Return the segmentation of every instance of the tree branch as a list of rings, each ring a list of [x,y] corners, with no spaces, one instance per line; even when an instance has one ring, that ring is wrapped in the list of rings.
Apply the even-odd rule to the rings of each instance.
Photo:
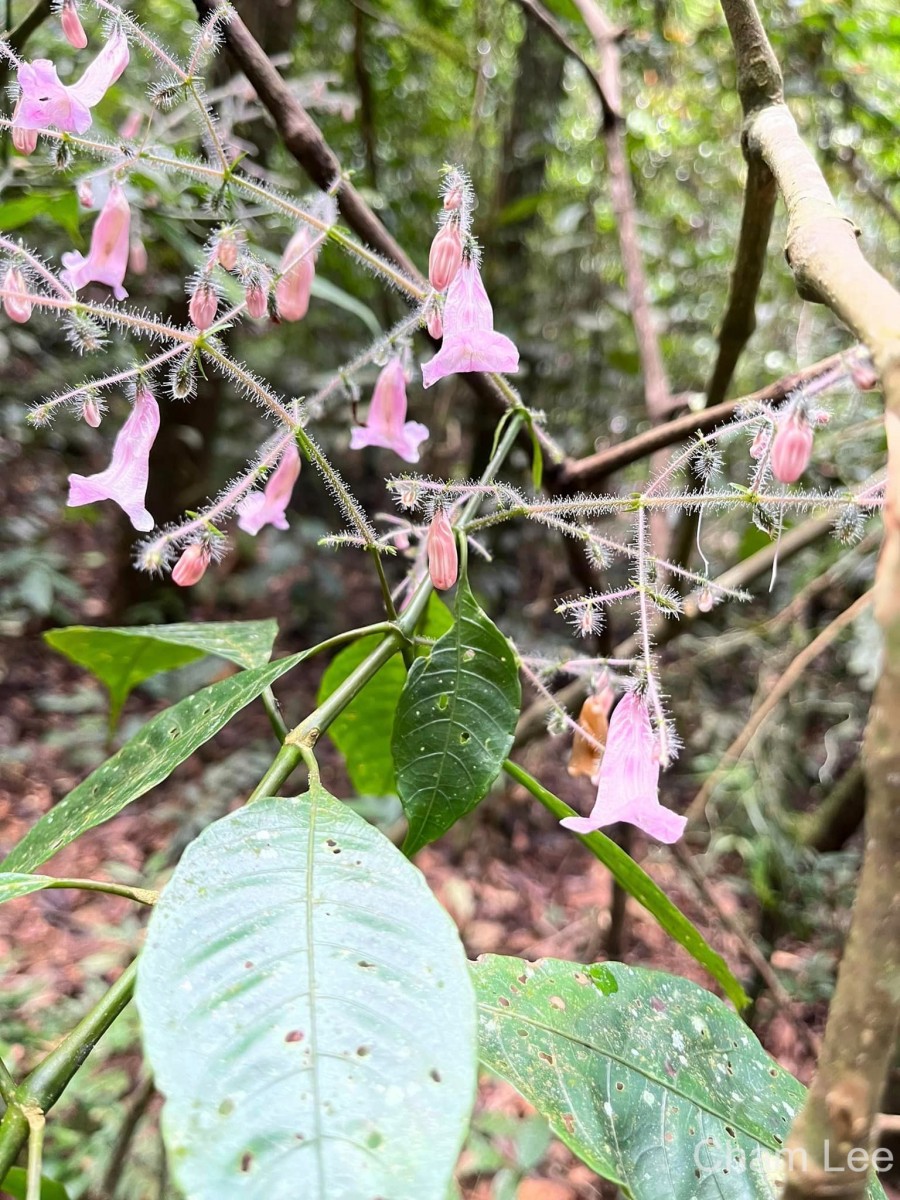
[[[868,347],[884,387],[888,441],[888,487],[884,512],[885,538],[875,580],[875,613],[885,637],[884,663],[867,726],[863,759],[867,789],[866,848],[851,928],[832,1003],[816,1078],[791,1132],[785,1200],[860,1200],[866,1190],[867,1173],[853,1167],[850,1155],[872,1152],[876,1117],[891,1060],[885,1048],[894,1045],[900,1025],[900,906],[897,881],[900,855],[900,751],[895,718],[900,703],[900,296],[860,253],[854,226],[837,208],[816,161],[800,137],[783,99],[780,73],[753,0],[721,0],[736,54],[739,90],[744,112],[743,141],[747,157],[761,159],[772,173],[789,214],[785,252],[801,297],[826,304]]]

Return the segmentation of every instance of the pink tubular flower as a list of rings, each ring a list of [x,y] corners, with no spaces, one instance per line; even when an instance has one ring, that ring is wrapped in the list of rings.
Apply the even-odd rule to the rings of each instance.
[[[439,590],[447,590],[456,583],[458,575],[458,553],[456,539],[445,510],[439,508],[435,513],[428,530],[426,548],[430,578],[434,587]]]
[[[276,468],[267,481],[263,491],[253,491],[242,500],[238,507],[238,526],[245,532],[254,536],[266,525],[270,524],[281,531],[289,528],[285,514],[301,469],[301,459],[295,443],[291,442],[285,450]]]
[[[8,317],[16,323],[25,324],[30,318],[33,310],[33,306],[28,294],[26,282],[20,268],[10,267],[5,274],[3,285],[4,290],[7,294],[3,298],[3,307]]]
[[[772,443],[771,463],[773,474],[779,481],[789,484],[797,481],[807,468],[811,457],[814,437],[812,428],[806,418],[795,412],[790,414],[780,423]]]
[[[354,427],[351,432],[350,449],[360,449],[367,446],[377,446],[392,450],[406,462],[414,463],[419,461],[419,445],[430,435],[427,427],[421,423],[405,420],[407,411],[406,378],[402,362],[399,357],[392,358],[380,373],[373,392],[366,425]]]
[[[177,586],[184,587],[193,586],[202,578],[211,560],[211,555],[208,547],[203,542],[191,544],[185,549],[172,571],[172,580]]]
[[[658,797],[659,764],[658,747],[653,731],[646,700],[630,692],[621,701],[612,714],[599,776],[597,798],[590,816],[566,818],[560,822],[563,826],[583,835],[620,821],[636,825],[651,837],[668,844],[675,843],[683,832],[687,820],[660,805]]]
[[[457,221],[450,221],[441,228],[433,240],[429,256],[429,280],[434,290],[442,292],[452,283],[462,264],[462,242]]]
[[[455,373],[476,371],[513,372],[518,369],[518,350],[509,338],[493,330],[493,312],[477,266],[471,261],[463,264],[449,289],[443,313],[444,336],[441,350],[422,368],[423,384],[427,389],[440,379]]]
[[[214,289],[207,282],[201,282],[194,290],[189,303],[189,316],[194,325],[200,330],[207,330],[214,322],[218,307],[218,298]]]
[[[76,507],[106,499],[112,500],[122,508],[135,528],[142,531],[150,531],[154,525],[154,519],[145,506],[145,496],[149,473],[149,454],[159,428],[159,409],[155,398],[147,388],[139,387],[132,411],[116,438],[109,467],[103,472],[87,477],[77,474],[70,474],[68,506]]]
[[[281,319],[287,321],[299,321],[307,314],[315,271],[312,253],[309,249],[311,240],[307,228],[301,227],[292,237],[283,254],[280,266],[282,273],[275,290],[277,312]]]
[[[63,254],[62,259],[65,269],[61,274],[62,280],[76,291],[91,282],[103,283],[112,288],[117,301],[126,298],[128,294],[122,285],[128,265],[129,256],[130,208],[124,192],[120,186],[114,183],[92,230],[89,254],[86,259],[78,250]]]
[[[61,83],[53,61],[41,59],[19,65],[17,77],[21,92],[13,121],[13,128],[35,131],[53,127],[69,133],[83,134],[92,124],[90,109],[96,105],[121,75],[129,62],[128,43],[118,27],[77,83],[68,86]]]
[[[76,49],[86,48],[88,39],[80,20],[75,0],[64,0],[61,12],[61,22],[62,32],[71,46]]]

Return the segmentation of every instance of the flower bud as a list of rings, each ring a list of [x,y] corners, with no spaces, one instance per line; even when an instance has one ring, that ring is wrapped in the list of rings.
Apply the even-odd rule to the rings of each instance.
[[[126,118],[119,128],[119,136],[123,139],[129,141],[134,140],[140,131],[143,120],[142,113],[134,109]]]
[[[767,427],[762,427],[756,434],[750,448],[750,456],[755,460],[760,459],[765,452],[768,441],[768,431]]]
[[[238,255],[238,246],[233,233],[229,231],[222,234],[216,246],[216,254],[218,262],[225,270],[233,271],[237,265]]]
[[[448,211],[455,211],[461,208],[463,200],[463,188],[458,185],[451,188],[444,197],[443,208]]]
[[[82,207],[87,208],[93,207],[94,199],[92,181],[86,178],[78,182],[76,189],[77,198]]]
[[[427,555],[430,578],[434,587],[439,590],[447,590],[455,584],[458,576],[458,554],[455,535],[449,521],[446,511],[439,508],[435,513],[430,525],[427,537]]]
[[[8,293],[3,298],[3,307],[8,317],[14,322],[24,324],[29,320],[33,310],[33,305],[29,298],[25,280],[20,268],[12,267],[7,270],[4,280],[4,291]]]
[[[805,471],[810,461],[813,444],[813,431],[806,419],[795,412],[784,418],[780,424],[773,440],[771,460],[773,475],[781,482],[790,484],[796,482]]]
[[[148,266],[148,256],[145,244],[140,237],[132,239],[129,248],[128,268],[133,274],[142,275],[146,273]]]
[[[204,543],[193,543],[185,549],[172,571],[172,580],[177,586],[188,587],[197,583],[203,576],[211,559],[210,551]]]
[[[435,305],[429,312],[426,322],[426,327],[428,332],[431,337],[437,340],[443,338],[443,323],[440,310]]]
[[[706,614],[710,612],[714,606],[714,597],[710,587],[704,587],[699,594],[697,604],[699,612]]]
[[[252,317],[258,319],[266,317],[268,310],[268,298],[267,291],[259,282],[249,284],[245,292],[245,302],[248,314]]]
[[[315,266],[310,247],[310,237],[306,228],[300,228],[293,236],[283,254],[280,266],[283,273],[276,285],[275,292],[276,306],[279,318],[286,321],[299,321],[307,314],[315,271]]]
[[[596,779],[602,758],[603,750],[594,743],[605,746],[608,732],[608,717],[612,707],[614,696],[607,682],[598,692],[586,699],[579,714],[578,723],[579,729],[574,736],[568,770],[570,776],[583,776]],[[590,740],[581,731],[591,736]]]
[[[33,153],[37,146],[38,134],[36,129],[25,129],[16,124],[16,114],[20,108],[21,101],[17,103],[13,114],[12,135],[12,142],[17,152],[27,156]]]
[[[851,360],[849,370],[852,382],[860,390],[870,390],[875,387],[878,382],[878,376],[870,361]]]
[[[218,298],[214,290],[206,282],[202,282],[195,288],[189,304],[189,313],[191,321],[200,330],[206,330],[213,324],[218,307]]]
[[[462,263],[462,243],[458,226],[455,221],[450,221],[442,227],[434,238],[429,255],[429,279],[433,288],[441,292],[447,288],[456,276]]]
[[[89,394],[82,403],[82,416],[87,425],[93,428],[98,428],[101,422],[101,413],[100,408],[95,397]]]
[[[76,49],[84,49],[87,45],[88,39],[80,20],[76,5],[75,0],[64,0],[61,12],[61,20],[62,32],[71,46]]]

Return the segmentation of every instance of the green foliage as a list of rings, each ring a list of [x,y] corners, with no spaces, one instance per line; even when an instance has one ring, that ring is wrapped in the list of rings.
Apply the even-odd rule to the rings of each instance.
[[[10,231],[29,225],[39,217],[44,217],[59,227],[78,245],[84,244],[80,232],[80,210],[77,197],[73,189],[69,188],[64,191],[48,191],[34,190],[0,204],[0,231]]]
[[[465,958],[454,927],[416,869],[382,835],[316,784],[295,799],[263,799],[210,825],[188,849],[153,914],[139,968],[137,998],[148,1057],[165,1100],[163,1127],[173,1169],[183,1189],[198,1200],[208,1197],[327,1200],[339,1195],[415,1200],[445,1193],[465,1130],[475,1090],[475,1006]]]
[[[395,793],[397,789],[391,745],[391,714],[396,711],[406,678],[405,666],[399,657],[393,657],[362,689],[329,728],[329,735],[343,756],[352,783],[358,795],[383,796]],[[341,650],[330,663],[322,678],[317,703],[322,704],[367,657],[380,642],[379,635],[374,635],[358,640]],[[435,594],[431,595],[422,629],[423,636],[436,639],[452,627],[453,619],[447,607]]]
[[[12,1167],[0,1185],[0,1191],[14,1200],[26,1200],[28,1184],[27,1173],[23,1168]],[[39,1200],[68,1200],[68,1194],[63,1186],[55,1181],[46,1177],[41,1177]]]
[[[744,1009],[750,1001],[743,988],[720,955],[716,953],[696,927],[627,853],[600,830],[577,837],[608,869],[618,884],[653,916],[664,930],[699,962],[721,986],[737,1009]],[[523,786],[559,819],[577,815],[572,809],[516,764],[507,762],[504,766],[508,774]]]
[[[410,826],[403,850],[410,855],[437,838],[481,801],[498,775],[513,740],[522,697],[514,649],[476,603],[464,576],[457,587],[455,624],[434,646],[429,658],[414,661],[396,708],[392,745],[399,795]]]
[[[43,637],[49,645],[96,676],[108,690],[110,698],[110,725],[115,726],[126,699],[135,686],[158,673],[174,669],[209,654],[216,655],[246,668],[258,667],[268,662],[277,632],[277,623],[273,620],[222,623],[155,625],[125,628],[76,626],[47,631]]]
[[[803,1100],[804,1088],[768,1056],[748,1028],[722,1002],[693,983],[658,972],[614,963],[583,966],[552,959],[529,965],[517,958],[486,956],[471,968],[479,1001],[480,1054],[485,1064],[508,1080],[549,1121],[555,1133],[597,1173],[617,1183],[632,1200],[691,1200],[707,1191],[726,1200],[772,1200],[783,1168],[780,1156],[792,1120]],[[882,1198],[880,1186],[872,1184],[868,1195]]]
[[[32,893],[43,889],[56,881],[53,877],[33,874],[8,872],[10,873],[0,873],[0,904]]]
[[[164,779],[199,747],[217,733],[231,718],[304,657],[301,653],[213,684],[153,717],[117,752],[36,823],[0,865],[0,871],[29,872],[86,831],[111,818]]]

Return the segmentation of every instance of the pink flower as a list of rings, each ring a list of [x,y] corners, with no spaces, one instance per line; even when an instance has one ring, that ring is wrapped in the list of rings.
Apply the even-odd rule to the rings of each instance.
[[[419,445],[430,435],[427,427],[420,423],[405,420],[407,411],[406,379],[402,361],[396,356],[382,370],[376,382],[370,406],[366,425],[354,427],[351,432],[350,449],[360,449],[367,446],[377,446],[392,450],[407,462],[414,463],[419,460]]]
[[[280,266],[282,273],[275,290],[277,313],[282,320],[291,321],[301,320],[307,313],[315,270],[313,256],[309,248],[311,241],[309,231],[302,226],[292,237],[283,254]]]
[[[64,0],[61,12],[61,25],[63,33],[70,45],[76,49],[86,48],[88,39],[80,20],[75,0]]]
[[[103,472],[87,477],[77,474],[69,475],[70,490],[67,504],[73,508],[106,499],[112,500],[122,508],[135,528],[142,531],[150,531],[154,525],[154,519],[145,506],[145,496],[149,473],[149,454],[159,428],[159,410],[156,400],[148,389],[141,387],[137,392],[132,411],[116,438],[109,467]]]
[[[120,186],[114,183],[92,230],[90,248],[87,259],[77,250],[63,254],[62,259],[65,269],[61,274],[62,280],[76,291],[91,282],[103,283],[111,287],[117,300],[125,299],[128,294],[122,285],[128,265],[129,255],[130,208],[124,192]]]
[[[301,459],[295,443],[291,442],[285,450],[276,468],[267,481],[263,491],[253,491],[241,501],[238,507],[238,527],[247,533],[255,536],[264,526],[270,524],[278,529],[285,530],[289,528],[285,515],[295,485],[301,471]]]
[[[434,587],[439,590],[447,590],[455,584],[458,576],[458,553],[456,539],[445,510],[439,508],[435,513],[430,525],[426,542],[426,548],[430,578]]]
[[[200,330],[206,330],[213,324],[218,307],[218,297],[214,289],[207,282],[201,282],[194,290],[189,303],[189,316],[194,325]]]
[[[84,400],[82,406],[82,417],[89,426],[93,428],[98,428],[101,423],[102,415],[100,407],[96,399],[93,395],[88,395]]]
[[[805,471],[811,458],[814,436],[812,428],[804,416],[794,411],[781,421],[772,443],[771,463],[773,474],[779,481],[790,484],[796,482]]]
[[[513,372],[518,369],[518,351],[509,337],[493,331],[493,312],[477,266],[471,261],[463,264],[449,288],[443,314],[444,337],[441,349],[422,369],[423,385],[427,389],[440,379],[455,373],[476,371]]]
[[[148,253],[144,242],[140,237],[136,237],[130,241],[129,251],[128,268],[132,274],[139,275],[145,274],[148,268],[149,262]]]
[[[268,312],[268,297],[267,290],[258,282],[249,284],[245,291],[245,302],[248,314],[255,319],[265,318]]]
[[[426,327],[430,336],[436,340],[440,340],[443,335],[443,324],[440,309],[435,306],[429,312],[426,322]]]
[[[25,129],[16,124],[17,119],[21,106],[21,98],[17,102],[13,113],[12,126],[12,141],[16,151],[25,156],[30,156],[36,148],[38,139],[38,130]]]
[[[560,823],[582,835],[620,821],[635,825],[659,841],[670,844],[678,840],[684,829],[687,819],[661,806],[658,798],[659,762],[657,741],[654,735],[646,700],[630,692],[621,701],[613,712],[599,775],[597,800],[589,817],[564,818]]]
[[[15,322],[23,324],[29,320],[32,314],[33,306],[29,297],[25,279],[20,269],[16,267],[11,267],[7,270],[3,283],[5,294],[3,298],[3,307],[8,317]]]
[[[450,221],[439,230],[432,243],[429,256],[429,279],[432,286],[436,291],[444,291],[452,283],[462,265],[462,243],[458,224],[454,221]]]
[[[127,42],[120,29],[116,30],[76,84],[66,86],[60,82],[53,61],[41,59],[19,65],[17,76],[21,91],[13,121],[13,129],[38,130],[54,127],[66,132],[83,134],[92,124],[90,109],[101,100],[109,88],[121,75],[128,64],[129,54]]]
[[[211,560],[211,555],[208,546],[202,542],[191,544],[185,549],[172,571],[172,580],[177,586],[184,587],[193,586],[202,578]]]

